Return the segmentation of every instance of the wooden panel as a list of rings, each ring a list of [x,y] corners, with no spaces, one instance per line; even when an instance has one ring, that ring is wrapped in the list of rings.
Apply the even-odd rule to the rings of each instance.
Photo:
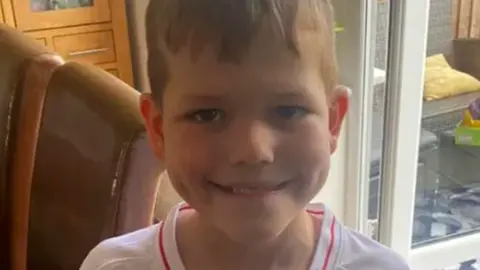
[[[96,65],[96,66],[105,71],[117,77],[117,78],[121,78],[120,73],[118,67],[118,63],[106,63],[104,64],[100,64]]]
[[[470,37],[475,38],[480,38],[480,0],[473,0],[472,11],[472,20],[470,32]]]
[[[460,2],[461,4],[459,8],[459,18],[458,33],[458,37],[461,38],[468,38],[470,35],[471,18],[472,4],[472,0],[461,0]]]
[[[458,31],[460,14],[460,8],[459,10],[461,0],[452,0],[452,32],[454,37],[458,37]]]
[[[89,7],[82,7],[62,9],[47,11],[33,11],[32,9],[31,0],[11,0],[15,16],[16,27],[24,31],[44,29],[79,25],[106,22],[111,21],[111,11],[109,3],[107,0],[93,1],[93,6]]]
[[[34,35],[30,33],[25,33],[26,35],[27,36],[31,38],[36,41],[43,46],[47,47],[51,49],[52,49],[50,45],[49,47],[49,42],[48,37],[40,35]]]
[[[49,49],[53,50],[51,39],[48,35],[42,35],[41,33],[29,32],[24,34],[34,39],[39,42],[44,46],[48,47]]]
[[[118,63],[105,63],[107,64],[102,64],[96,65],[96,66],[113,75],[116,77],[121,79],[121,76],[118,67]]]
[[[119,73],[117,69],[110,69],[106,70],[106,71],[113,75],[117,77],[119,77]]]
[[[117,65],[117,63],[105,63],[103,64],[99,64],[95,65],[102,69],[105,70],[114,70],[112,69],[118,70]]]
[[[112,62],[116,62],[113,34],[111,30],[107,30],[105,31],[84,33],[53,37],[54,50],[60,54],[64,59],[85,62],[92,64],[96,64]]]
[[[28,35],[37,38],[45,37],[48,40],[58,36],[64,36],[68,35],[85,33],[90,32],[97,32],[104,31],[113,29],[111,23],[101,23],[103,24],[98,24],[83,26],[70,27],[40,30],[24,32]]]
[[[120,78],[126,83],[132,87],[135,87],[134,84],[132,68],[132,63],[130,51],[130,44],[128,30],[126,9],[125,0],[110,0],[112,11],[112,26],[114,31],[115,45],[116,51],[119,57],[117,57],[117,66]]]
[[[45,38],[37,38],[36,40],[41,44],[44,46],[47,46],[47,42]]]
[[[454,38],[480,38],[480,0],[452,0],[452,22],[453,34]]]
[[[5,21],[3,9],[2,3],[0,1],[0,23],[4,23]]]
[[[11,6],[11,1],[0,0],[1,9],[3,9],[3,19],[6,24],[11,26],[14,27],[15,27],[15,19],[13,13],[12,4]]]
[[[109,64],[101,61],[112,61],[114,68],[118,71],[118,75],[121,80],[133,87],[134,85],[132,66],[132,62],[130,54],[130,44],[128,32],[127,17],[125,4],[125,0],[98,0],[93,2],[99,7],[105,5],[104,9],[75,8],[64,10],[45,12],[30,12],[29,0],[0,0],[4,5],[5,20],[9,24],[22,30],[28,35],[36,39],[39,38],[45,39],[47,47],[58,52],[66,58],[73,60],[82,60],[81,57],[74,58],[64,56],[69,53],[62,51],[54,46],[54,39],[61,36],[68,36],[93,32],[110,31],[112,38],[113,45],[109,45],[112,49],[107,57],[89,56],[86,62],[93,63],[103,69],[108,70],[102,67]],[[94,14],[95,10],[101,10],[101,14],[108,14],[108,18],[103,22],[97,22],[103,20],[96,20],[98,14]],[[89,15],[85,12],[81,15],[79,10],[89,10],[93,12]],[[61,27],[66,20],[72,22],[64,27]],[[21,11],[17,10],[19,2],[21,5]],[[39,14],[44,15],[44,20],[40,19]],[[82,23],[82,25],[78,25],[82,20],[89,23]],[[14,16],[13,7],[15,8],[16,19]],[[31,28],[22,24],[31,24]],[[83,39],[81,43],[86,43]],[[67,17],[67,19],[62,18],[60,17]],[[27,10],[28,14],[24,12]]]
[[[114,41],[115,62],[94,64],[104,70],[114,69],[118,71],[118,77],[123,81],[133,87],[133,78],[130,54],[130,46],[128,36],[127,28],[122,29],[122,25],[126,24],[126,20],[121,18],[121,12],[116,11],[121,8],[123,0],[111,0],[111,2],[119,6],[112,8],[112,11],[117,12],[112,14],[113,21],[116,21],[115,26],[110,23],[103,23],[90,25],[69,27],[44,30],[30,31],[25,33],[35,39],[40,38],[46,38],[47,46],[55,51],[53,44],[53,39],[60,36],[67,36],[95,32],[113,31]],[[118,23],[118,21],[123,21],[123,23]]]

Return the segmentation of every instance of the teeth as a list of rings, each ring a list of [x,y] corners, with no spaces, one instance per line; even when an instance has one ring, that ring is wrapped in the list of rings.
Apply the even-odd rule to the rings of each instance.
[[[240,194],[253,194],[262,192],[266,192],[259,189],[242,188],[228,188],[231,189],[233,193]]]
[[[217,184],[212,182],[213,185],[220,189],[221,189],[226,192],[241,195],[253,195],[267,193],[272,192],[278,190],[283,186],[279,185],[276,187],[269,188],[265,187],[253,187],[225,186]]]

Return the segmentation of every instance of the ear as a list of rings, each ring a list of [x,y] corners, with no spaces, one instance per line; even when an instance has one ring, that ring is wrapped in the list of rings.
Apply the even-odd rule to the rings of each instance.
[[[333,92],[330,97],[329,120],[330,142],[330,151],[332,155],[337,148],[338,140],[340,133],[343,121],[345,117],[348,110],[349,104],[350,90],[343,86],[337,86]]]
[[[151,94],[142,94],[140,98],[140,110],[145,122],[145,124],[150,141],[152,147],[156,156],[163,161],[164,155],[164,147],[163,124],[163,120],[161,112],[156,105],[152,98]]]

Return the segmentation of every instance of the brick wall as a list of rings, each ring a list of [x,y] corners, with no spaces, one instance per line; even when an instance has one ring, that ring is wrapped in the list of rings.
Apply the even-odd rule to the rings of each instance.
[[[430,9],[428,35],[427,51],[427,55],[431,55],[439,53],[449,53],[451,49],[451,42],[453,34],[452,31],[452,7],[451,0],[430,0]],[[385,68],[386,62],[387,38],[389,11],[388,1],[377,4],[377,11],[376,46],[375,55],[376,57],[375,62],[377,68]]]
[[[451,49],[452,39],[452,9],[451,0],[430,0],[430,9],[427,48],[427,55],[431,55],[439,53],[449,53]],[[387,58],[387,40],[389,13],[388,0],[377,5],[377,19],[375,53],[375,67],[385,69]],[[383,135],[384,99],[385,85],[376,85],[374,90],[373,105],[372,134],[371,142],[372,146],[372,150],[381,147]]]

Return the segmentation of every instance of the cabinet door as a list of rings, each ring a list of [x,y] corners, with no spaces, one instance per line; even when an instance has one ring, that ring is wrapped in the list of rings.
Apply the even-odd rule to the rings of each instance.
[[[0,23],[4,23],[5,22],[4,17],[2,4],[0,1]]]
[[[24,31],[44,29],[69,26],[88,24],[94,23],[107,22],[111,20],[111,13],[109,0],[12,0],[13,8],[15,15],[17,28]]]

